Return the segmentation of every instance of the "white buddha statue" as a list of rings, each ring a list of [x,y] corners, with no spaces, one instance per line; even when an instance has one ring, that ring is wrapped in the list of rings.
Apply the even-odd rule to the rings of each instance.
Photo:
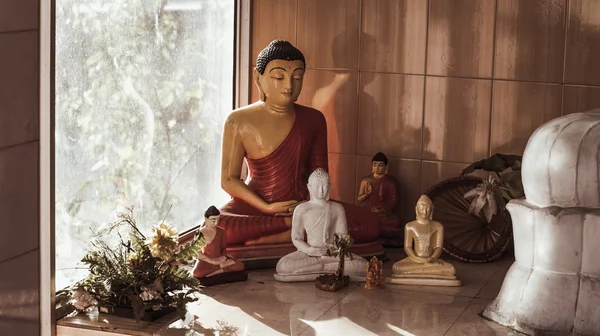
[[[330,254],[334,249],[334,233],[348,233],[345,210],[341,204],[329,200],[330,182],[328,173],[323,168],[318,168],[310,176],[307,184],[310,195],[310,200],[297,206],[293,212],[291,236],[293,244],[298,250],[281,258],[277,264],[276,269],[275,279],[282,282],[314,281],[318,275],[326,273],[333,273],[337,270],[339,259]],[[365,281],[367,261],[362,257],[348,253],[344,261],[345,265],[345,274],[350,276],[352,281]]]

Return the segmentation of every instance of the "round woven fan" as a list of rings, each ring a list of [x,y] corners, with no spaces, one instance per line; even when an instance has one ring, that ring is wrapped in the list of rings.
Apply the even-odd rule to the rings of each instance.
[[[473,176],[461,176],[444,181],[434,186],[425,193],[434,202],[434,212],[433,219],[442,223],[445,230],[444,251],[454,257],[465,262],[481,263],[494,261],[503,255],[512,242],[512,224],[510,215],[507,210],[499,210],[497,214],[493,216],[490,223],[487,223],[482,211],[479,215],[468,214],[470,202],[462,196],[484,181],[480,178]]]

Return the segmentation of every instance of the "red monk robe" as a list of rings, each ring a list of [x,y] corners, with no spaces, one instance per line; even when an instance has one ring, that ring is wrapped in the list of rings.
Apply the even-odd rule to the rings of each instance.
[[[287,137],[277,149],[266,157],[258,159],[252,159],[246,158],[251,179],[248,185],[257,195],[269,203],[292,200],[304,201],[309,199],[309,194],[307,186],[309,174],[320,167],[328,171],[327,132],[326,120],[320,111],[296,104],[296,116],[291,130]],[[275,216],[261,212],[240,199],[234,198],[220,209],[221,213],[219,225],[227,231],[227,243],[231,245],[242,245],[247,241],[289,230],[283,217]],[[348,203],[338,202],[343,205],[346,213],[349,234],[353,237],[355,243],[362,243],[375,241],[379,235],[380,228],[377,216],[366,209]]]
[[[366,179],[372,184],[372,192],[363,202],[359,203],[366,208],[378,207],[383,208],[385,212],[384,215],[379,217],[381,224],[381,230],[385,232],[390,229],[402,227],[402,226],[395,212],[398,204],[398,181],[392,176],[386,174],[378,179],[371,176]]]
[[[227,257],[226,250],[227,243],[226,242],[225,231],[217,226],[215,236],[211,242],[210,242],[202,248],[202,253],[208,257],[214,259],[221,257]],[[194,266],[193,271],[194,276],[198,278],[202,278],[212,274],[220,269],[220,265],[215,265],[199,259]],[[223,269],[223,273],[230,272],[238,272],[244,270],[244,264],[238,260],[232,265],[228,266]]]

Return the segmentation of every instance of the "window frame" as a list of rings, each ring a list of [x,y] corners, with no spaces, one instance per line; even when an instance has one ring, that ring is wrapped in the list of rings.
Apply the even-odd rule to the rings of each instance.
[[[40,24],[39,37],[40,90],[39,111],[40,130],[39,167],[39,247],[40,251],[39,270],[39,280],[40,336],[56,336],[56,321],[67,314],[64,308],[56,307],[55,262],[55,180],[54,176],[55,168],[55,66],[56,0],[39,1]],[[249,87],[250,49],[250,21],[252,0],[234,0],[234,65],[232,83],[233,92],[232,109],[248,104],[250,99]],[[195,230],[197,226],[184,231],[180,236]]]

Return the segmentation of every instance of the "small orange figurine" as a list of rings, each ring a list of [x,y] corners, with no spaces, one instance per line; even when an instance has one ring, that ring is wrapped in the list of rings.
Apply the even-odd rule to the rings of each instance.
[[[381,261],[379,261],[376,256],[372,257],[367,266],[367,275],[365,287],[367,289],[382,288],[384,287],[383,276],[383,266]]]
[[[209,286],[247,280],[247,275],[244,264],[227,256],[226,251],[227,246],[226,235],[226,231],[218,226],[220,215],[220,211],[214,206],[210,206],[205,213],[205,221],[202,226],[201,231],[207,243],[198,254],[196,262],[193,269],[193,274],[200,281],[203,286]]]

